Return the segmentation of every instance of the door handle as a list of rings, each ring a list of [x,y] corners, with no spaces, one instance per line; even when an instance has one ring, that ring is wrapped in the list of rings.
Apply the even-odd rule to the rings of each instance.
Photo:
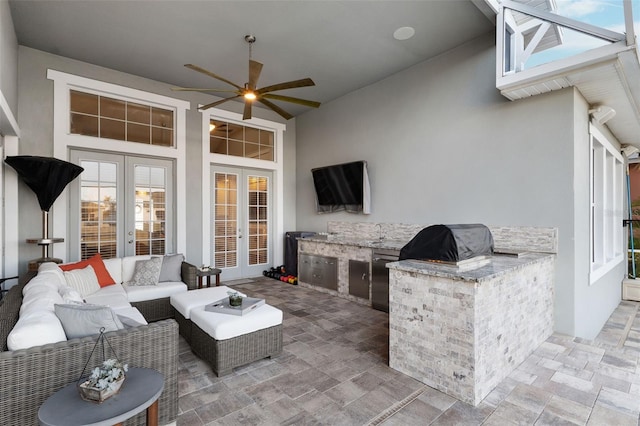
[[[129,240],[128,243],[131,244],[133,243],[133,240]]]

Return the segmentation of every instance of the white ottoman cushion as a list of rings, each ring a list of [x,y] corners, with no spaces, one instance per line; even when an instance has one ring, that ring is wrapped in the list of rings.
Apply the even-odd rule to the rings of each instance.
[[[191,310],[191,321],[199,327],[210,336],[216,340],[225,340],[260,330],[265,329],[282,324],[283,318],[282,311],[270,305],[266,304],[242,316],[209,312],[204,310],[204,306],[197,308]]]
[[[195,308],[202,307],[208,304],[216,302],[228,296],[228,291],[236,291],[226,286],[218,286],[192,290],[177,294],[171,296],[170,301],[171,305],[186,319],[190,319],[190,311]],[[241,296],[246,297],[246,295],[240,292],[238,292]]]

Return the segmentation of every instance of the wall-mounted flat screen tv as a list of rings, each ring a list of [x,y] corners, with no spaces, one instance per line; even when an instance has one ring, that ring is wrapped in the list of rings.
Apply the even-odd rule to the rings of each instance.
[[[313,182],[316,194],[317,213],[325,213],[345,210],[350,212],[370,214],[370,191],[366,160],[334,165],[312,169]]]

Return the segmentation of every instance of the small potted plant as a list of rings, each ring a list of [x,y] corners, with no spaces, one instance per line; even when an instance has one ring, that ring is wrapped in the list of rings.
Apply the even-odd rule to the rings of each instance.
[[[241,306],[242,304],[242,297],[238,292],[234,291],[228,291],[229,299],[229,305],[235,307]]]
[[[104,361],[102,365],[93,369],[89,378],[79,385],[80,394],[83,399],[100,403],[117,393],[124,382],[125,374],[128,370],[128,364],[122,364],[119,360],[111,358]]]

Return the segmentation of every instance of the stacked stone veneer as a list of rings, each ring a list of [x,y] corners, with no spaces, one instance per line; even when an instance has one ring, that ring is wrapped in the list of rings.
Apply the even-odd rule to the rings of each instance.
[[[534,252],[557,253],[558,235],[557,228],[509,226],[500,226],[486,225],[490,230],[494,240],[494,246],[498,248]],[[327,232],[337,238],[370,240],[383,239],[402,241],[408,242],[421,230],[430,225],[387,223],[348,222],[330,221],[327,225]]]
[[[469,280],[450,278],[394,269],[390,270],[390,366],[430,386],[475,406],[504,378],[553,333],[554,255],[534,255],[536,259],[496,276],[485,279]]]
[[[307,253],[325,256],[334,257],[338,259],[338,288],[337,292],[333,290],[311,285],[300,281],[299,285],[304,287],[311,288],[326,293],[334,295],[351,300],[364,305],[371,305],[370,296],[367,300],[353,296],[349,294],[349,260],[357,260],[367,262],[371,262],[372,256],[372,249],[354,245],[326,243],[314,241],[306,241],[303,239],[298,241],[298,247],[299,253]]]

